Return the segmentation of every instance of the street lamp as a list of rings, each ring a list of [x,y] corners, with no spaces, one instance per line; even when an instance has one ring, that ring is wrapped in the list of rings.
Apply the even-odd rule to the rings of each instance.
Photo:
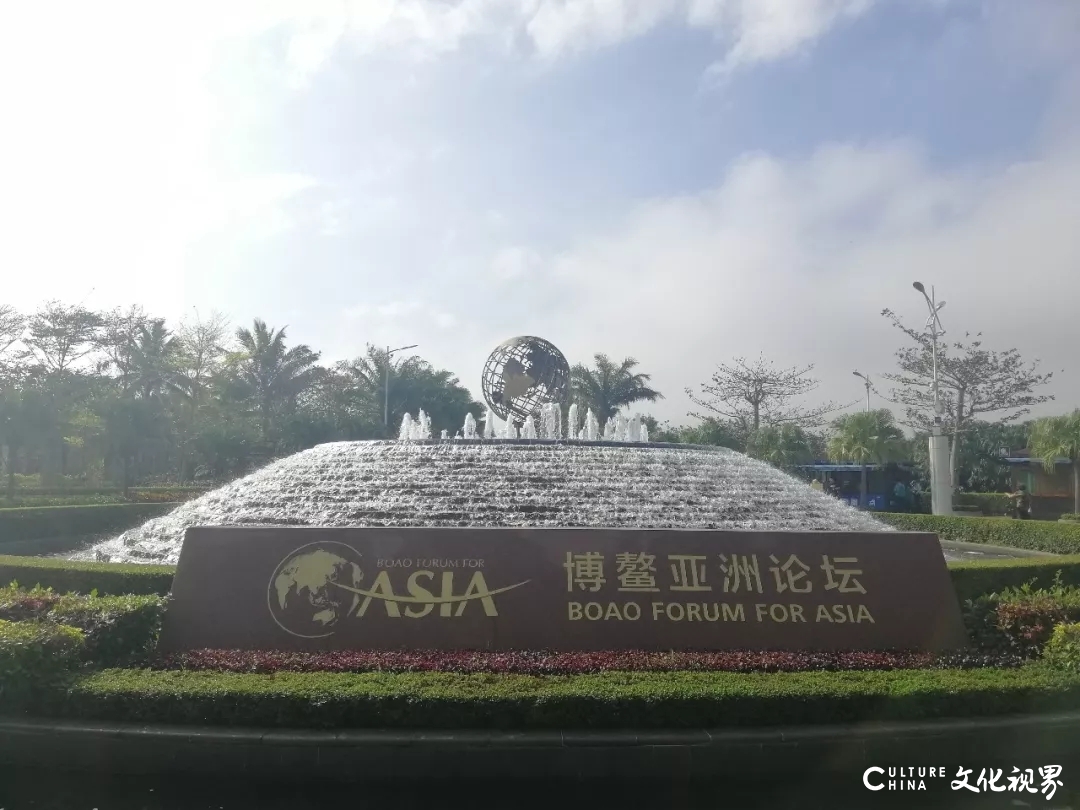
[[[385,398],[384,401],[384,427],[388,428],[388,412],[389,390],[390,357],[397,352],[409,349],[416,348],[418,344],[411,344],[413,345],[404,346],[392,349],[387,345],[386,352],[386,361],[384,387]]]
[[[949,466],[949,449],[947,437],[942,434],[942,417],[944,409],[940,396],[938,368],[938,338],[946,334],[938,314],[945,305],[945,301],[937,302],[934,287],[928,294],[924,285],[916,280],[912,286],[921,293],[928,307],[929,315],[926,325],[931,337],[932,347],[932,384],[934,417],[929,442],[930,458],[932,512],[936,515],[948,515],[952,513],[952,489],[951,472]]]
[[[866,389],[866,395],[867,399],[866,404],[866,410],[868,413],[871,409],[871,402],[870,398],[871,390],[871,382],[869,377],[857,371],[853,371],[853,375],[859,377],[864,380],[864,384]]]

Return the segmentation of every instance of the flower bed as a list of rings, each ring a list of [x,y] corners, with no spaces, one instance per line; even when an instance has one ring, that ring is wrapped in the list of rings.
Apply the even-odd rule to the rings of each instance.
[[[251,673],[302,672],[427,672],[541,675],[571,675],[605,672],[656,672],[699,671],[745,673],[938,669],[967,669],[981,667],[1015,667],[1024,663],[1024,656],[1008,651],[989,652],[967,651],[937,655],[929,653],[894,651],[797,652],[778,651],[664,652],[633,651],[567,652],[533,651],[493,652],[463,651],[375,651],[363,650],[317,653],[235,650],[199,650],[167,657],[153,663],[157,669]]]

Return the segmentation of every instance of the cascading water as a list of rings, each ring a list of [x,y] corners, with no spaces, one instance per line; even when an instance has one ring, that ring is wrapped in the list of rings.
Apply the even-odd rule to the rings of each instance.
[[[477,438],[476,421],[472,413],[468,413],[465,419],[463,429],[465,439],[473,439]]]
[[[176,563],[186,527],[202,525],[349,526],[441,526],[703,528],[766,530],[888,530],[873,518],[815,490],[771,466],[725,448],[612,442],[464,440],[453,441],[364,441],[325,444],[290,456],[181,506],[168,514],[77,554],[77,558],[110,561]],[[596,418],[589,412],[584,432],[596,434]],[[408,426],[419,429],[421,419]]]

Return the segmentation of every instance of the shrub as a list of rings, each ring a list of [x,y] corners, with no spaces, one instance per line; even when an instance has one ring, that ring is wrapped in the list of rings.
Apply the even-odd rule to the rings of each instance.
[[[976,599],[982,595],[1002,592],[1011,588],[1015,589],[1027,584],[1034,588],[1050,588],[1056,583],[1075,586],[1080,584],[1080,555],[1056,557],[1035,557],[1015,559],[997,559],[955,563],[950,563],[949,569],[958,598],[962,602]]]
[[[54,715],[112,721],[315,728],[696,728],[838,723],[1073,710],[1080,702],[1080,675],[1039,665],[1010,669],[927,670],[748,674],[716,672],[616,672],[571,676],[545,676],[435,673],[277,673],[272,675],[154,670],[109,670],[80,674],[65,690],[55,692],[47,710]]]
[[[78,629],[49,622],[12,622],[0,620],[0,705],[21,707],[57,685],[66,673],[76,665],[84,645],[84,634]]]
[[[38,587],[28,591],[16,587],[0,588],[0,619],[15,621],[48,621],[78,628],[85,634],[85,659],[101,666],[115,666],[141,664],[149,660],[156,642],[164,611],[165,599],[158,596],[106,596],[69,594],[61,595],[51,590]]]
[[[1080,554],[1080,526],[1067,523],[979,517],[968,517],[889,513],[876,513],[875,517],[901,530],[908,531],[937,533],[944,540],[1011,547],[1063,554]]]
[[[175,566],[86,562],[51,558],[0,556],[0,583],[18,582],[27,587],[41,586],[63,593],[73,592],[87,594],[95,591],[100,595],[165,595],[170,592]]]
[[[1066,522],[1080,522],[1080,513],[1065,513],[1061,515],[1059,520]]]
[[[750,651],[680,652],[619,651],[579,652],[519,651],[500,652],[419,650],[405,651],[350,650],[319,653],[210,649],[172,655],[155,662],[155,668],[260,673],[289,672],[437,672],[554,675],[575,675],[599,672],[669,671],[758,672],[838,671],[950,668],[972,668],[986,666],[1017,666],[1023,661],[1018,655],[959,652],[941,655],[920,652],[876,651],[824,652]]]
[[[176,506],[172,503],[138,504],[125,503],[82,506],[7,508],[0,509],[0,551],[7,544],[45,538],[86,535],[123,530],[149,519],[166,513]]]
[[[954,494],[954,507],[972,507],[978,509],[984,516],[1004,516],[1009,514],[1013,502],[1012,497],[1009,493],[969,493],[965,492]]]
[[[997,594],[988,594],[966,602],[963,609],[965,625],[973,642],[979,649],[992,654],[1012,654],[1031,657],[1041,654],[1057,623],[1080,620],[1080,588],[1063,585],[1060,578],[1056,578],[1051,587],[1035,589],[1030,582],[1018,588],[1007,589]]]
[[[1044,650],[1044,658],[1051,667],[1075,672],[1080,671],[1080,624],[1075,623],[1057,624]]]

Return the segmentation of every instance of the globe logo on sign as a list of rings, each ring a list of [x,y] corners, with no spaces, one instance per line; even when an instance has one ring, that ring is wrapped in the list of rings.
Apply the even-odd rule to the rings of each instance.
[[[316,542],[294,551],[279,564],[269,582],[267,597],[269,610],[277,624],[289,634],[304,638],[322,638],[333,634],[340,623],[355,612],[360,596],[356,591],[363,577],[359,561],[360,555],[348,545],[336,542]]]

